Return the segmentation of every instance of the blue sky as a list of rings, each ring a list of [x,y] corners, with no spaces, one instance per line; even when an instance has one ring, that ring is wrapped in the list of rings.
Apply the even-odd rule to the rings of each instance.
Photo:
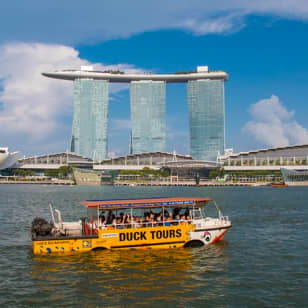
[[[86,7],[83,1],[55,1],[47,7],[39,1],[20,2],[13,0],[2,3],[3,8],[0,12],[0,27],[5,30],[0,35],[0,121],[3,128],[0,134],[0,144],[28,155],[50,152],[65,151],[69,146],[72,116],[72,84],[66,81],[48,80],[40,75],[40,71],[58,68],[77,68],[83,64],[91,64],[98,68],[113,67],[129,70],[163,73],[194,69],[199,65],[208,65],[211,70],[226,70],[229,74],[229,81],[225,83],[226,113],[226,147],[234,147],[236,151],[291,144],[308,143],[307,103],[308,95],[308,39],[308,5],[303,1],[260,1],[256,4],[248,4],[244,1],[221,1],[220,5],[205,1],[159,1],[148,3],[141,1],[112,1],[88,1]],[[175,150],[180,153],[189,153],[189,137],[186,95],[186,86],[182,84],[171,85],[167,84],[167,107],[168,151]],[[129,96],[128,87],[124,85],[111,87],[109,151],[111,155],[125,154],[128,150],[129,136]]]

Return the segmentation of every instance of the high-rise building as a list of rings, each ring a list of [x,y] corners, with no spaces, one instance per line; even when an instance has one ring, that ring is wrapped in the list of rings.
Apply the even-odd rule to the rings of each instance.
[[[108,144],[108,99],[109,85],[108,81],[102,80],[78,79],[74,79],[74,111],[72,131],[71,151],[84,156],[97,160],[101,160],[107,158]]]
[[[222,154],[224,153],[225,133],[225,118],[224,95],[224,80],[197,80],[187,82],[189,116],[190,128],[190,142],[191,154],[194,159],[201,160],[216,161],[218,153]]]
[[[130,85],[130,95],[131,117],[131,152],[134,153],[161,151],[166,151],[166,85],[165,81],[132,81]]]
[[[162,151],[166,151],[166,83],[187,83],[188,97],[188,105],[190,125],[190,153],[194,159],[212,161],[216,161],[218,154],[224,154],[225,132],[224,84],[229,75],[223,71],[210,71],[208,66],[198,66],[196,71],[171,73],[173,74],[134,73],[114,71],[98,71],[89,66],[83,66],[79,70],[63,70],[43,73],[43,75],[52,78],[74,81],[74,114],[71,149],[76,153],[99,160],[107,157],[108,83],[130,83],[131,130],[130,153],[136,153]]]

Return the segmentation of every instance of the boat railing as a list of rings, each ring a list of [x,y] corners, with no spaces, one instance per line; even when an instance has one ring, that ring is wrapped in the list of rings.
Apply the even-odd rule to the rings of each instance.
[[[215,226],[229,224],[230,222],[229,217],[227,216],[221,216],[216,218],[208,217],[207,217],[203,219],[195,221],[195,223],[198,229],[199,228],[203,226],[201,225],[206,226]]]
[[[138,228],[146,228],[162,226],[168,226],[179,225],[190,224],[193,222],[190,220],[166,220],[168,221],[163,221],[143,222],[135,222],[135,221],[127,223],[119,223],[107,224],[103,224],[99,226],[99,229],[105,229],[109,230],[114,229],[119,229]]]
[[[229,223],[230,222],[229,217],[230,216],[220,216],[220,221],[224,222],[225,223]]]

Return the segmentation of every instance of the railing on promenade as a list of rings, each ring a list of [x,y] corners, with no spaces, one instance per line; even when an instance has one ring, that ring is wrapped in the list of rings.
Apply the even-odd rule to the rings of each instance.
[[[244,157],[238,158],[228,158],[223,162],[225,167],[226,166],[308,166],[308,158],[307,156],[305,157],[269,157],[259,158],[255,157],[243,158]]]

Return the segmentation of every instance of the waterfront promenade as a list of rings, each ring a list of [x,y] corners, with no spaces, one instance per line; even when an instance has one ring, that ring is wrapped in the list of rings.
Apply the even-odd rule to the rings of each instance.
[[[23,178],[15,176],[0,176],[0,184],[26,184],[55,185],[74,185],[74,181],[69,179],[52,179],[36,177],[29,177]]]
[[[229,182],[221,183],[214,181],[202,181],[198,184],[193,180],[191,181],[179,181],[175,182],[157,181],[151,181],[153,182],[147,181],[138,182],[124,181],[115,181],[114,184],[116,186],[252,186],[252,184],[250,183],[235,183]]]

